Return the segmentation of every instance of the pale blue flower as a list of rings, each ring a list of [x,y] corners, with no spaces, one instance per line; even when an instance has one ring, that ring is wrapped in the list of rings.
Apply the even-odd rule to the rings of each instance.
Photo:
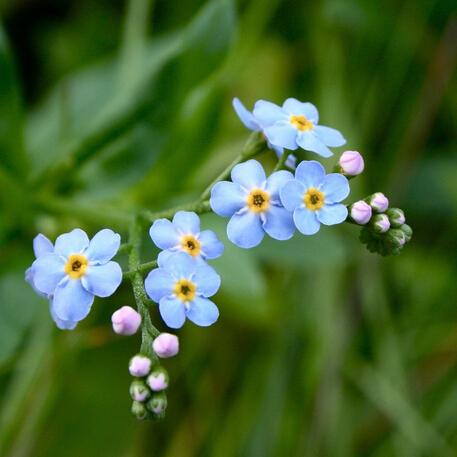
[[[209,259],[214,259],[222,255],[224,249],[224,245],[213,231],[209,230],[200,231],[200,218],[195,212],[179,211],[174,216],[172,222],[167,219],[158,219],[152,225],[149,231],[150,237],[157,247],[164,250],[160,255],[162,258],[169,255],[173,252],[185,252],[191,255],[194,260],[201,261],[205,261]]]
[[[70,326],[85,318],[89,312],[95,296],[106,297],[113,294],[122,281],[122,271],[119,265],[111,260],[118,251],[120,243],[120,236],[109,229],[100,230],[90,241],[85,232],[79,228],[58,237],[52,250],[49,248],[53,245],[43,240],[39,241],[38,256],[31,268],[32,283],[35,289],[52,300],[51,313],[57,324],[64,322],[63,326]]]
[[[318,112],[315,106],[310,103],[303,103],[293,98],[289,98],[284,103],[282,108],[270,102],[261,100],[256,102],[253,113],[254,117],[262,127],[264,133],[270,143],[275,146],[285,148],[291,150],[295,150],[300,147],[306,150],[314,152],[324,157],[329,157],[333,154],[328,147],[336,147],[344,145],[346,141],[340,132],[332,128],[324,126],[318,125]]]
[[[339,203],[349,195],[350,190],[347,178],[341,174],[333,173],[326,175],[324,167],[319,162],[313,161],[303,161],[297,167],[294,179],[286,183],[282,188],[280,192],[281,201],[286,209],[293,212],[293,219],[298,230],[306,235],[312,235],[319,231],[321,223],[325,225],[333,225],[341,223],[347,218],[348,210],[344,204]]]
[[[159,311],[166,325],[172,328],[179,328],[183,326],[186,318],[200,326],[210,326],[218,319],[219,311],[217,307],[209,298],[217,292],[220,286],[220,278],[213,268],[206,264],[195,262],[188,253],[176,252],[162,259],[158,268],[150,272],[145,280],[145,288],[148,295],[153,301],[159,304]]]
[[[232,102],[235,111],[238,116],[244,125],[250,130],[254,131],[263,132],[263,128],[259,121],[255,117],[252,112],[248,111],[246,108],[238,98],[234,98]],[[283,147],[273,145],[266,139],[268,147],[276,152],[278,158],[281,158],[284,152]],[[286,165],[290,168],[294,169],[296,164],[296,159],[294,155],[289,155],[286,161]]]
[[[231,218],[227,226],[227,233],[229,240],[241,248],[251,248],[258,245],[263,239],[265,232],[274,239],[285,240],[292,237],[295,229],[291,213],[284,208],[280,200],[279,191],[283,185],[294,177],[291,173],[283,170],[275,172],[267,179],[262,165],[255,159],[234,166],[231,173],[232,182],[222,181],[217,183],[211,190],[210,205],[214,212],[221,216]]]

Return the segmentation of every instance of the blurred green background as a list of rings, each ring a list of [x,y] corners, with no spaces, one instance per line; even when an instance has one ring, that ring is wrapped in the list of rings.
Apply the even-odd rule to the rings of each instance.
[[[457,12],[455,0],[319,0],[315,1],[281,0],[1,0],[0,47],[0,453],[1,457],[280,456],[426,456],[457,456],[457,157],[456,153],[457,93],[455,70],[457,50]],[[375,191],[385,191],[394,206],[403,207],[416,235],[400,256],[385,259],[364,251],[355,226],[326,227],[314,237],[297,236],[285,243],[268,241],[248,252],[227,243],[224,219],[204,215],[203,226],[215,228],[226,243],[226,254],[213,264],[222,276],[222,287],[216,298],[222,314],[217,324],[205,330],[188,323],[180,332],[181,353],[164,364],[170,372],[169,407],[165,421],[138,423],[130,414],[128,359],[139,349],[139,337],[121,338],[111,332],[110,315],[117,307],[134,301],[128,283],[112,298],[96,301],[90,316],[71,333],[56,330],[49,316],[46,301],[36,297],[22,277],[33,258],[31,242],[38,231],[51,238],[78,225],[93,234],[105,225],[119,231],[126,240],[128,216],[139,207],[157,210],[194,199],[210,180],[238,154],[249,134],[231,109],[231,98],[238,95],[249,108],[261,97],[279,103],[291,96],[317,104],[322,123],[340,129],[348,140],[347,149],[358,149],[366,157],[366,172],[352,183],[351,202]],[[145,237],[144,261],[153,259],[153,246]],[[273,152],[261,158],[270,168],[274,163]],[[153,308],[153,322],[166,329]],[[330,170],[336,159],[323,160]]]

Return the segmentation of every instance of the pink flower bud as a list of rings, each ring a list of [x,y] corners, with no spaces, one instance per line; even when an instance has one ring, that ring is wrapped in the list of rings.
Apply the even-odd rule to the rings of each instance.
[[[373,210],[379,213],[382,213],[387,210],[387,209],[389,205],[389,201],[387,197],[382,193],[381,192],[377,192],[370,197],[369,203]]]
[[[343,174],[350,176],[355,176],[360,174],[364,169],[364,161],[362,155],[357,151],[344,151],[339,160],[339,164],[342,170]]]
[[[386,214],[379,214],[372,218],[373,229],[374,227],[375,232],[380,233],[384,233],[388,231],[390,227],[390,223],[389,219]]]
[[[168,387],[169,380],[168,375],[163,369],[157,369],[152,372],[148,377],[146,381],[151,390],[156,392],[164,390]]]
[[[114,332],[120,335],[132,335],[136,333],[138,329],[141,324],[141,317],[139,313],[129,306],[123,306],[123,307],[114,312],[112,316],[112,324]]]
[[[143,377],[148,375],[151,369],[151,361],[148,357],[138,354],[133,357],[130,361],[129,366],[129,371],[132,376],[139,377]]]
[[[177,336],[172,334],[166,333],[161,333],[153,342],[152,346],[155,353],[161,358],[167,358],[175,356],[179,351],[179,341]]]
[[[363,225],[369,222],[371,218],[372,214],[372,210],[371,206],[364,201],[360,200],[351,205],[350,210],[350,217],[358,224]]]

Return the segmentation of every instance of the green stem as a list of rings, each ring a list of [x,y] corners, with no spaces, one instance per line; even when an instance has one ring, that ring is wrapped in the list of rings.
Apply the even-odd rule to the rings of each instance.
[[[274,168],[273,172],[279,171],[279,170],[283,169],[289,156],[291,153],[288,151],[284,150],[283,154],[282,155]]]
[[[157,267],[157,261],[155,260],[153,261],[148,262],[141,264],[139,264],[135,270],[130,270],[126,272],[123,273],[123,278],[126,279],[130,279],[130,280],[134,277],[136,273],[143,273]]]
[[[198,200],[198,201],[178,206],[158,212],[144,211],[139,216],[145,221],[151,223],[158,219],[163,218],[172,218],[175,213],[179,211],[192,211],[198,214],[203,214],[211,211],[209,200],[201,201],[203,200]]]
[[[148,299],[144,288],[142,275],[138,270],[140,267],[141,230],[141,225],[136,217],[130,224],[129,242],[132,246],[130,251],[129,260],[129,268],[132,273],[130,280],[131,280],[133,292],[137,307],[142,319],[142,335],[141,352],[151,358],[155,360],[156,357],[152,350],[152,343],[154,338],[160,334],[159,330],[152,324],[149,312],[146,305]]]

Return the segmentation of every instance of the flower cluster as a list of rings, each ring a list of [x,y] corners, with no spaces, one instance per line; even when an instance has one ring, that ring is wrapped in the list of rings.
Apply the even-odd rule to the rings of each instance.
[[[213,259],[222,255],[224,247],[212,230],[200,231],[200,219],[195,212],[178,211],[171,222],[167,219],[159,219],[154,222],[149,231],[152,240],[156,246],[164,250],[158,256],[158,268],[149,273],[145,281],[145,289],[149,297],[158,304],[160,313],[167,326],[177,329],[183,326],[186,318],[200,326],[210,326],[219,318],[219,311],[216,305],[209,299],[218,291],[220,284],[220,278],[213,268],[206,263],[206,259]]]
[[[90,240],[82,229],[74,229],[73,231],[60,235],[54,244],[43,235],[39,234],[34,241],[34,250],[36,258],[32,265],[26,272],[26,279],[38,293],[49,300],[51,315],[59,329],[74,329],[77,323],[86,317],[90,311],[95,296],[100,297],[108,297],[114,293],[122,281],[122,271],[118,263],[111,261],[118,251],[120,244],[120,236],[109,229],[104,229],[99,232]]]
[[[108,297],[115,292],[124,277],[131,280],[137,307],[124,306],[114,312],[111,317],[114,333],[121,335],[134,335],[141,328],[141,352],[130,359],[129,372],[135,379],[131,382],[132,413],[139,419],[163,417],[167,404],[168,375],[159,360],[174,356],[180,351],[177,335],[159,332],[152,324],[147,307],[150,303],[147,297],[157,304],[161,317],[169,328],[180,329],[187,319],[199,326],[210,326],[218,320],[219,310],[212,298],[219,290],[221,278],[208,262],[223,255],[224,246],[213,231],[200,229],[199,213],[211,210],[220,216],[228,218],[227,233],[229,241],[242,248],[252,248],[259,245],[266,235],[276,240],[289,240],[296,231],[308,236],[316,234],[322,225],[331,226],[347,221],[362,227],[360,238],[370,251],[385,255],[398,253],[411,238],[413,230],[406,224],[403,210],[389,207],[389,199],[380,191],[348,206],[342,202],[350,195],[349,180],[363,172],[365,166],[363,156],[358,151],[349,150],[342,153],[333,173],[327,173],[323,165],[315,160],[302,160],[302,149],[326,158],[334,154],[329,148],[341,146],[347,141],[339,131],[319,124],[319,114],[314,105],[289,98],[280,106],[261,100],[256,102],[252,113],[237,99],[233,100],[234,109],[246,127],[257,132],[233,167],[229,167],[221,176],[230,176],[230,181],[219,179],[204,192],[199,200],[188,208],[196,211],[166,211],[172,220],[148,215],[146,221],[153,222],[148,232],[153,243],[161,250],[156,261],[140,264],[141,230],[145,212],[136,215],[130,228],[130,240],[121,250],[129,252],[129,270],[123,273],[119,264],[111,260],[120,249],[120,236],[109,229],[103,229],[90,240],[83,230],[77,229],[59,236],[54,244],[41,233],[35,238],[33,244],[36,259],[26,273],[26,279],[37,293],[48,300],[52,318],[60,329],[73,329],[89,313],[95,297]],[[279,159],[275,169],[268,176],[260,162],[252,158],[265,149],[265,145],[274,150]]]

